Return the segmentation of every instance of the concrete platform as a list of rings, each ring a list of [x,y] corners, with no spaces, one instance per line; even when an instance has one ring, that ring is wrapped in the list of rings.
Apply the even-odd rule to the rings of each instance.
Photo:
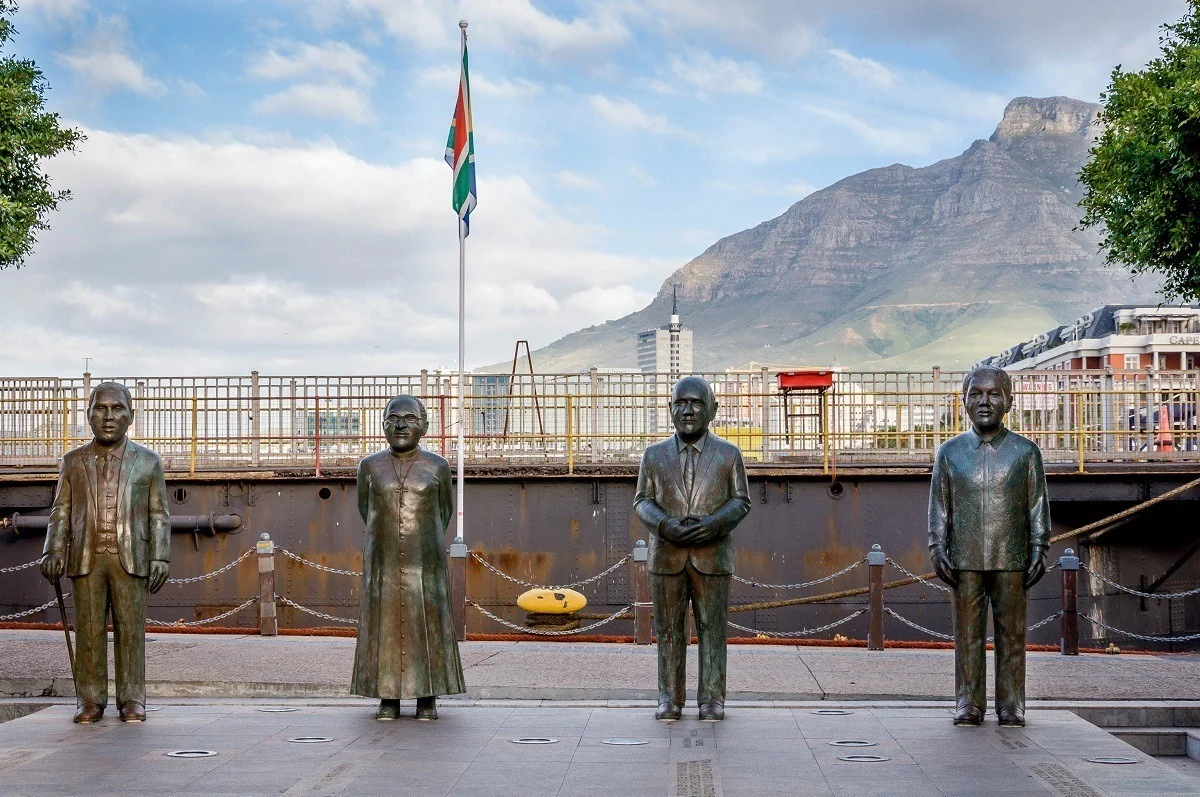
[[[908,795],[962,797],[991,795],[1147,797],[1200,794],[1200,780],[1159,762],[1066,711],[1033,711],[1026,729],[999,729],[992,718],[980,728],[954,728],[947,709],[857,708],[845,716],[821,716],[809,708],[761,708],[734,705],[723,723],[700,723],[691,713],[673,726],[655,722],[649,708],[443,705],[439,721],[422,723],[408,717],[387,724],[374,720],[372,704],[297,707],[288,713],[263,713],[265,705],[161,704],[145,724],[123,724],[111,715],[91,727],[72,725],[70,705],[59,705],[0,725],[0,794],[44,797],[79,794],[172,795],[412,795],[582,797],[590,795],[856,797]],[[170,758],[166,752],[202,749],[216,754],[206,758]],[[1132,758],[1136,764],[1091,764],[1084,759],[1101,756]],[[841,755],[885,756],[886,761],[860,763],[838,760]],[[523,737],[550,737],[555,743],[523,746],[510,740]],[[835,740],[864,740],[874,745],[855,748],[829,745]],[[643,740],[639,745],[605,745],[614,738]],[[323,743],[294,743],[288,738],[328,737]]]

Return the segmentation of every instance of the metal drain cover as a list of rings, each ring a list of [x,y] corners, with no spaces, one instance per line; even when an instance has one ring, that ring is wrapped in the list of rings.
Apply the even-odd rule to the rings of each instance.
[[[300,709],[297,707],[275,706],[269,706],[265,707],[260,707],[256,708],[256,711],[267,713],[274,713],[295,712]]]
[[[510,741],[517,744],[536,745],[553,744],[558,742],[558,739],[546,737],[521,737],[519,738],[511,739]]]
[[[200,750],[180,750],[166,753],[167,757],[191,759],[194,758],[203,758],[212,757],[217,755],[216,751]]]
[[[616,745],[620,746],[629,745],[644,745],[648,744],[648,740],[635,738],[612,738],[602,740],[602,743],[608,745]]]
[[[318,736],[299,736],[286,739],[287,742],[294,743],[310,744],[319,743],[325,743],[334,741],[332,737]]]
[[[864,763],[890,761],[890,758],[885,756],[865,754],[851,754],[853,755],[839,756],[838,760],[857,763]]]
[[[1133,764],[1140,763],[1138,759],[1126,757],[1094,757],[1085,759],[1087,762],[1103,764]]]
[[[815,715],[824,716],[839,716],[852,715],[854,712],[850,710],[842,709],[820,709],[809,712]]]
[[[849,739],[851,740],[837,740],[828,742],[828,745],[842,747],[863,747],[876,746],[878,742],[863,740]]]

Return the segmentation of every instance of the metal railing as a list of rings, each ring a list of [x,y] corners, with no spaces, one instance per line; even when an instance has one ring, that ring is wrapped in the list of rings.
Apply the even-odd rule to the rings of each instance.
[[[160,453],[169,471],[344,467],[381,447],[381,413],[390,397],[407,391],[423,399],[430,423],[425,446],[452,457],[457,438],[455,381],[445,374],[423,374],[382,377],[262,377],[131,378],[122,380],[133,392],[137,411],[132,436]],[[840,464],[928,462],[939,444],[966,428],[958,372],[837,372],[827,390],[781,390],[776,372],[765,370],[701,374],[713,385],[720,405],[713,431],[739,446],[748,461],[816,464],[828,471]],[[563,463],[570,469],[585,463],[636,462],[647,445],[671,433],[667,402],[672,381],[667,374],[593,372],[541,375],[469,374],[464,402],[464,451],[470,462]],[[1014,404],[1007,424],[1038,442],[1047,461],[1077,463],[1117,460],[1200,460],[1197,372],[1107,374],[1091,370],[1014,373]],[[90,440],[86,402],[94,379],[0,379],[0,467],[53,467],[66,450]]]

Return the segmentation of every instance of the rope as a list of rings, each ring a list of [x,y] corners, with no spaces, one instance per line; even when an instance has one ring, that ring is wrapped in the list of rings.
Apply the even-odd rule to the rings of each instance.
[[[951,588],[940,583],[936,583],[932,580],[928,580],[918,576],[905,568],[894,560],[888,557],[886,561],[912,579],[921,581],[931,588],[949,593],[952,592]]]
[[[867,609],[860,609],[847,616],[820,627],[792,632],[774,632],[755,629],[739,625],[727,620],[729,626],[738,630],[772,638],[794,638],[818,634],[848,622],[865,613]]]
[[[537,588],[554,590],[571,588],[584,585],[596,581],[609,575],[631,559],[631,554],[628,554],[605,570],[589,578],[565,584],[550,586],[542,585],[526,581],[512,576],[503,572],[492,565],[475,552],[471,550],[470,555],[478,562],[496,575],[513,583],[530,588]]]
[[[729,606],[729,612],[757,611],[791,606],[825,602],[867,594],[869,587],[861,587],[813,596],[760,602]],[[922,577],[914,577],[886,583],[882,586],[885,590],[908,585],[920,581]],[[934,578],[935,574],[928,574],[923,578]]]
[[[583,634],[596,628],[602,626],[619,618],[631,611],[634,607],[632,604],[623,608],[614,614],[598,622],[574,630],[554,631],[544,631],[517,625],[497,616],[475,602],[468,599],[466,603],[497,623],[516,630],[522,633],[543,636],[566,636]]]
[[[9,567],[0,568],[0,574],[9,573],[19,571],[39,564],[41,560],[37,559],[23,564]]]
[[[1111,580],[1102,574],[1089,568],[1086,564],[1080,563],[1080,568],[1088,572],[1103,582],[1123,592],[1143,598],[1169,599],[1187,597],[1193,595],[1200,594],[1200,587],[1188,591],[1173,593],[1151,593],[1139,591],[1128,587]]]
[[[247,608],[259,600],[259,596],[254,596],[236,607],[223,613],[210,618],[194,621],[185,622],[185,621],[168,622],[151,619],[146,620],[148,626],[165,627],[195,627],[210,624],[222,620]]]
[[[362,577],[360,572],[328,567],[304,558],[278,545],[277,550],[289,557],[303,564],[326,572],[357,577]]]
[[[1182,636],[1163,636],[1143,635],[1127,631],[1110,626],[1099,620],[1087,614],[1081,614],[1080,616],[1094,624],[1103,628],[1113,633],[1140,640],[1155,642],[1186,642],[1200,639],[1200,633],[1196,633]]]
[[[275,598],[283,603],[300,610],[308,614],[319,618],[347,624],[358,625],[359,620],[340,617],[333,615],[323,613],[304,606],[283,596],[277,594]]]
[[[1146,509],[1155,504],[1173,497],[1195,487],[1200,486],[1200,477],[1160,495],[1107,517],[1065,533],[1052,537],[1049,542],[1053,544],[1072,537],[1080,536],[1092,531],[1097,531],[1088,541],[1093,541],[1106,532],[1106,527]]]
[[[863,558],[832,574],[812,581],[792,584],[769,584],[742,578],[736,575],[732,576],[733,580],[753,587],[773,589],[802,589],[830,581],[853,570],[868,560],[864,556]]]
[[[215,571],[203,575],[179,579],[167,579],[166,583],[179,585],[197,582],[215,577],[230,570],[256,551],[252,548],[246,550],[240,557]]]
[[[8,615],[0,616],[0,621],[7,621],[31,615],[48,609],[56,605],[58,599],[54,599],[40,606],[20,612]],[[65,592],[64,598],[71,594]]]

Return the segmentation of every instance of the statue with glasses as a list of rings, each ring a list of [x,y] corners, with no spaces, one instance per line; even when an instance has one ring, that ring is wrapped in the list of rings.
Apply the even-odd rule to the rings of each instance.
[[[436,696],[466,692],[451,610],[445,536],[453,512],[451,471],[445,459],[420,447],[419,442],[428,429],[427,410],[417,398],[403,394],[388,401],[382,426],[389,448],[363,459],[358,468],[357,489],[359,511],[365,523],[361,609],[351,688],[353,694],[381,698],[376,717],[380,720],[395,720],[399,713],[399,700],[417,698],[416,719],[437,719]]]

